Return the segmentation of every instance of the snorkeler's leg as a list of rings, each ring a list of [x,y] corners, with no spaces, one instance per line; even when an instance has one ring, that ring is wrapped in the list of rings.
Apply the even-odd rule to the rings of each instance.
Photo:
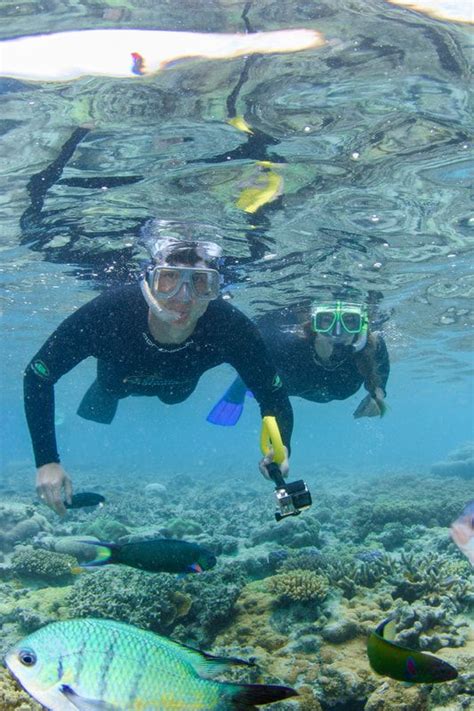
[[[119,399],[110,393],[102,387],[96,379],[85,393],[77,411],[78,415],[85,419],[105,424],[109,424],[113,421],[117,408]]]

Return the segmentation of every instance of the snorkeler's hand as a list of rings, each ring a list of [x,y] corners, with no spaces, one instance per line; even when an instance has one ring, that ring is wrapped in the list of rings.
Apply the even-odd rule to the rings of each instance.
[[[267,467],[273,460],[274,454],[273,449],[270,449],[263,459],[259,463],[259,469],[261,473],[266,479],[271,480]],[[289,473],[289,468],[288,449],[284,447],[285,454],[285,458],[278,466],[283,477],[287,477]]]
[[[381,388],[376,388],[375,397],[373,397],[369,394],[360,402],[353,414],[354,418],[383,416],[386,410],[386,407],[384,401],[384,394]]]
[[[72,493],[72,482],[60,464],[52,462],[42,466],[37,469],[36,485],[36,490],[40,500],[59,515],[64,516],[66,512],[63,499],[63,495],[67,503],[71,503]]]

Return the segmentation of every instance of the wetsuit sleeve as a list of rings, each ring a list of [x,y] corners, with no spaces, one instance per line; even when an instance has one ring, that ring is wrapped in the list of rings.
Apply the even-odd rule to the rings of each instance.
[[[232,321],[232,339],[231,350],[228,361],[237,371],[249,390],[253,393],[260,407],[262,417],[269,415],[276,418],[284,444],[290,453],[291,436],[293,427],[293,413],[291,404],[283,384],[268,353],[266,346],[256,326],[243,314],[234,309]]]
[[[90,302],[68,317],[47,340],[28,365],[24,374],[24,400],[25,412],[34,452],[37,468],[48,463],[60,461],[57,449],[54,416],[54,385],[60,378],[93,352],[94,335],[91,331],[90,324],[93,320],[94,302]]]
[[[385,341],[381,335],[377,335],[377,339],[375,355],[379,378],[380,378],[380,385],[384,391],[384,395],[386,396],[386,386],[390,371],[390,363],[389,356]]]

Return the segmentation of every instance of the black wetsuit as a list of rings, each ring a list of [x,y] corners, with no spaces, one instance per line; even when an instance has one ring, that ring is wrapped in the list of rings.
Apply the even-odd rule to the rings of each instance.
[[[334,400],[343,400],[355,394],[363,383],[371,396],[375,398],[375,387],[381,387],[386,396],[385,387],[388,379],[390,368],[388,352],[382,336],[373,334],[375,338],[375,348],[374,359],[377,370],[376,386],[370,389],[357,365],[358,358],[351,346],[342,346],[342,351],[324,363],[317,356],[310,338],[302,332],[301,328],[294,325],[278,325],[266,319],[259,323],[260,332],[276,367],[282,378],[287,392],[289,396],[297,396],[310,401],[322,403]],[[246,390],[252,388],[239,376],[233,382],[224,395],[208,415],[207,420],[215,424],[232,425],[238,421],[244,403]]]
[[[323,403],[335,400],[343,400],[353,395],[364,383],[364,378],[357,366],[357,354],[348,346],[340,360],[332,365],[330,361],[324,364],[317,358],[311,339],[290,330],[262,327],[260,331],[278,371],[283,379],[286,390],[290,396],[297,396],[310,401]],[[377,334],[374,358],[378,373],[381,388],[385,391],[390,369],[389,358],[386,345],[381,335]]]
[[[222,299],[211,301],[204,315],[198,320],[195,330],[187,340],[177,345],[161,345],[154,340],[148,328],[148,307],[137,283],[107,291],[80,308],[63,322],[32,359],[25,372],[25,409],[37,466],[52,462],[59,462],[54,428],[54,383],[89,355],[98,358],[98,378],[86,396],[83,416],[102,422],[111,422],[119,399],[132,395],[156,396],[165,403],[180,403],[192,393],[204,372],[223,363],[231,364],[252,390],[260,406],[262,415],[274,415],[277,419],[284,444],[289,448],[293,422],[292,407],[256,327],[246,316]],[[94,401],[99,412],[94,417]],[[106,416],[100,411],[105,407]]]

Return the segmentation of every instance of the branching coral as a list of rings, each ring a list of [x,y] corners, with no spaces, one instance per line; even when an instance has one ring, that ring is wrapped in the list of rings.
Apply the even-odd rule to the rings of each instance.
[[[396,567],[390,581],[394,585],[392,596],[410,602],[421,599],[431,605],[439,605],[447,596],[457,611],[474,602],[474,587],[472,581],[469,581],[469,566],[467,562],[434,553],[420,554],[408,554],[402,553],[400,561]]]
[[[281,562],[275,566],[278,572],[288,572],[294,570],[304,570],[321,571],[325,566],[326,561],[324,556],[319,549],[312,547],[307,547],[290,554],[285,557],[281,556]]]
[[[329,588],[328,581],[326,577],[319,575],[313,571],[307,570],[296,569],[285,573],[277,574],[266,579],[266,586],[268,590],[279,598],[291,602],[321,602],[326,598]]]
[[[387,555],[382,555],[363,558],[363,560],[347,556],[339,558],[333,556],[328,559],[325,569],[331,583],[342,589],[344,596],[350,599],[356,594],[358,587],[374,588],[380,581],[385,579],[394,569],[394,561]]]

